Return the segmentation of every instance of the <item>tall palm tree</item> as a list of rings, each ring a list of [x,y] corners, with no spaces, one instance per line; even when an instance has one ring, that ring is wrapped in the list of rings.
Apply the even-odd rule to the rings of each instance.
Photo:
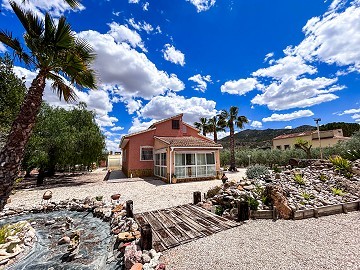
[[[209,131],[208,123],[208,119],[204,117],[201,117],[199,122],[194,122],[194,126],[201,131],[204,136],[206,136],[206,135]]]
[[[223,110],[220,115],[220,116],[226,123],[226,127],[228,127],[230,131],[230,166],[229,171],[236,171],[235,162],[235,152],[234,133],[234,128],[235,126],[241,129],[244,128],[244,123],[248,123],[248,119],[244,116],[238,116],[238,114],[239,108],[235,106],[231,106],[229,110],[230,111]]]
[[[12,37],[12,34],[0,29],[0,41],[12,49],[17,57],[26,64],[37,70],[37,75],[32,82],[18,115],[13,124],[5,145],[0,153],[0,210],[2,210],[9,196],[18,173],[21,162],[24,156],[25,145],[27,144],[38,113],[41,106],[42,98],[46,82],[46,78],[52,80],[52,88],[59,95],[60,99],[63,97],[65,101],[75,100],[76,96],[73,90],[72,86],[86,87],[92,89],[96,89],[94,71],[89,67],[95,56],[91,47],[88,43],[83,40],[77,39],[74,33],[64,17],[60,18],[57,25],[47,12],[43,20],[30,11],[25,11],[14,2],[10,0],[10,5],[18,18],[25,29],[24,40],[28,50],[25,50],[18,39]],[[64,78],[70,81],[71,87],[67,84]]]
[[[224,120],[220,115],[217,115],[213,117],[209,119],[208,118],[208,123],[209,131],[213,133],[214,138],[214,142],[217,143],[217,133],[223,131],[225,131],[225,128],[226,124]]]

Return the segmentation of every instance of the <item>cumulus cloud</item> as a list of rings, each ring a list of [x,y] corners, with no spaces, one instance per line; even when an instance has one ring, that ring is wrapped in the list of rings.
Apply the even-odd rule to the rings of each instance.
[[[124,130],[124,127],[118,126],[114,126],[116,127],[112,127],[111,130],[114,131],[119,131]]]
[[[140,0],[129,0],[128,2],[132,4],[138,4]]]
[[[192,88],[198,91],[205,92],[207,89],[207,83],[212,83],[211,76],[209,75],[203,76],[199,74],[197,74],[187,79],[194,82],[198,84],[192,87]]]
[[[156,66],[147,58],[145,54],[138,52],[130,47],[127,43],[123,42],[120,43],[115,41],[114,37],[109,34],[102,34],[96,31],[91,30],[80,32],[78,36],[88,41],[93,47],[97,55],[94,64],[94,68],[97,72],[102,87],[111,91],[113,95],[119,95],[127,99],[139,97],[149,100],[154,96],[164,94],[167,90],[178,91],[185,89],[182,81],[178,79],[175,74],[168,74],[164,71],[158,70]]]
[[[150,121],[141,121],[139,118],[135,117],[134,119],[133,117],[132,125],[128,131],[128,133],[133,133],[145,130],[149,128],[153,123],[157,122],[157,120],[153,119]]]
[[[240,79],[236,81],[230,81],[224,82],[226,83],[221,86],[221,91],[222,93],[226,93],[240,95],[245,95],[246,93],[251,91],[257,88],[257,87],[262,88],[262,87],[255,78],[248,78],[246,79]]]
[[[148,34],[150,34],[153,30],[154,32],[154,27],[150,24],[145,21],[141,22],[136,22],[134,18],[131,18],[126,21],[130,24],[128,25],[132,26],[135,29],[139,31],[145,30],[144,31]],[[157,32],[161,31],[159,26],[157,26],[156,29]],[[159,27],[159,31],[158,29]]]
[[[216,1],[217,0],[185,0],[187,1],[194,5],[196,8],[198,13],[200,12],[209,10],[211,7],[215,5]]]
[[[50,0],[52,1],[44,0],[37,0],[27,1],[23,2],[22,0],[14,0],[16,3],[26,10],[30,10],[35,14],[40,17],[44,17],[44,12],[48,12],[54,17],[59,17],[65,13],[67,11],[69,11],[74,10],[63,0]],[[1,6],[6,9],[12,11],[12,9],[9,3],[9,1],[5,0],[3,0]],[[85,8],[81,3],[78,8],[74,11],[84,10]]]
[[[314,114],[312,111],[308,110],[300,110],[291,113],[283,114],[273,114],[269,117],[263,118],[262,121],[264,122],[283,121],[289,121],[291,120],[300,118],[313,116]]]
[[[334,100],[339,97],[335,95],[332,92],[340,90],[344,88],[343,86],[333,85],[337,82],[337,78],[331,79],[322,77],[313,79],[301,78],[303,79],[296,79],[292,77],[284,81],[278,82],[274,82],[265,88],[264,92],[255,96],[251,101],[253,104],[264,105],[268,106],[269,109],[274,110],[282,110],[294,108],[303,108],[308,107],[328,101]]]
[[[292,126],[288,125],[289,126],[285,126],[284,129],[292,129]]]
[[[262,128],[262,122],[258,121],[252,121],[250,125],[251,127],[258,128]]]
[[[185,64],[185,56],[181,51],[176,49],[173,45],[167,44],[164,45],[163,55],[164,59],[171,62],[175,64],[180,64],[178,65],[184,66]]]
[[[358,109],[350,109],[346,110],[340,114],[339,115],[351,114],[360,113],[360,108]]]
[[[269,52],[271,53],[266,54],[264,59],[264,63],[265,62],[269,61],[267,60],[273,57],[274,56],[274,52]]]
[[[112,36],[117,43],[126,42],[132,46],[134,48],[138,47],[142,49],[142,50],[146,52],[144,45],[140,36],[136,31],[131,30],[125,25],[120,25],[115,22],[108,24],[110,28],[108,32],[108,34]]]

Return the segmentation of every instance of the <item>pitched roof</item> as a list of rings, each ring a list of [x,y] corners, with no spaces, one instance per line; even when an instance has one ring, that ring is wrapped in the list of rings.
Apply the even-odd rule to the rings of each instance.
[[[183,113],[179,114],[165,119],[159,121],[152,124],[149,128],[150,129],[155,127],[155,125],[159,124],[166,121],[170,120],[174,118],[182,117],[183,115]]]
[[[215,147],[216,148],[222,148],[222,145],[214,142],[210,140],[207,140],[190,136],[178,137],[157,137],[155,136],[154,138],[159,140],[167,144],[172,147],[192,147],[207,148],[211,147],[211,148]]]
[[[305,131],[307,132],[294,133],[290,134],[286,134],[278,136],[272,139],[275,140],[280,139],[293,138],[297,137],[308,136],[312,134],[314,132],[312,131]]]

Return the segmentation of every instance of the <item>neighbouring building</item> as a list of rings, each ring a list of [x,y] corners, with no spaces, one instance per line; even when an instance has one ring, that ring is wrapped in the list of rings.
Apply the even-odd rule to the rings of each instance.
[[[121,152],[116,152],[114,153],[111,151],[107,158],[107,169],[110,170],[121,170],[122,157]]]
[[[296,147],[295,146],[296,140],[299,138],[310,142],[313,148],[319,147],[318,131],[309,131],[298,133],[289,134],[277,136],[272,140],[273,144],[273,149],[277,149],[284,150]],[[320,131],[320,138],[322,147],[327,147],[335,145],[337,142],[342,141],[349,140],[349,137],[344,137],[342,129],[334,129],[336,130]]]
[[[213,179],[220,176],[220,155],[219,151],[223,147],[207,137],[199,134],[199,130],[183,121],[183,113],[172,117],[152,124],[148,129],[122,137],[120,144],[122,151],[122,171],[129,177],[133,177],[156,176],[167,182],[171,182],[171,180],[175,175],[179,182]]]

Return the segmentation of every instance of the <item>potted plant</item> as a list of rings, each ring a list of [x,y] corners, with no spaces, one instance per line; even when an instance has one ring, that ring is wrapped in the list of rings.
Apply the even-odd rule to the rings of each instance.
[[[174,183],[175,185],[177,181],[177,177],[176,174],[172,174],[171,177],[173,185]]]

